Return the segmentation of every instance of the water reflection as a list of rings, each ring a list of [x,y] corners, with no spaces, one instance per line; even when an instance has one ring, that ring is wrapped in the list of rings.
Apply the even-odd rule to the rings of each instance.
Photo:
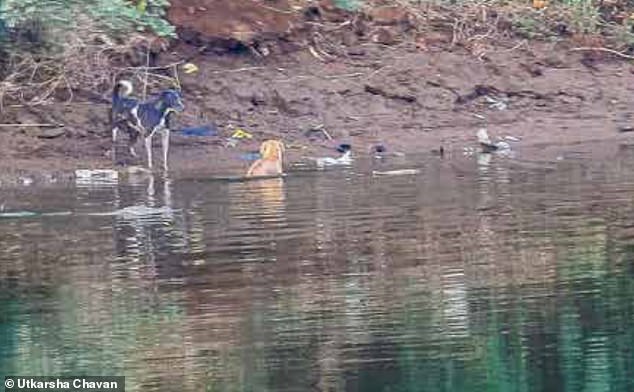
[[[281,179],[242,182],[190,181],[148,176],[123,176],[110,184],[81,183],[74,187],[42,189],[36,194],[12,191],[4,202],[37,211],[69,211],[73,214],[6,220],[0,225],[0,372],[7,374],[126,374],[130,390],[255,390],[470,391],[633,390],[634,305],[632,205],[634,155],[624,149],[608,161],[569,160],[547,165],[495,156],[457,161],[427,161],[417,176],[372,177],[352,168],[321,173],[304,172]]]
[[[283,217],[284,213],[285,194],[284,193],[284,180],[281,178],[268,178],[266,179],[255,180],[232,184],[236,192],[236,197],[244,197],[245,204],[252,206],[246,209],[259,210],[262,216]]]

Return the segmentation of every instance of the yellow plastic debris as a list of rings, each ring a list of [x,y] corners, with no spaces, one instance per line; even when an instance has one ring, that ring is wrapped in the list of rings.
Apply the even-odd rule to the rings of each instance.
[[[238,128],[232,135],[231,137],[235,139],[250,139],[254,136],[252,134],[242,129]]]
[[[200,69],[195,64],[191,63],[187,63],[183,65],[183,69],[186,74],[189,74],[197,72]]]
[[[144,14],[147,8],[147,0],[140,0],[137,4],[137,11],[142,14]]]

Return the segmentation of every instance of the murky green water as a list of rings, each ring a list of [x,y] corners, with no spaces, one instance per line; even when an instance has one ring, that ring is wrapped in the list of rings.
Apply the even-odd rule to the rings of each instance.
[[[0,375],[126,375],[128,391],[170,391],[634,391],[634,152],[625,149],[608,160],[597,161],[578,155],[545,162],[493,157],[488,163],[471,158],[418,160],[420,175],[372,177],[367,166],[322,172],[295,172],[283,181],[237,182],[132,178],[110,183],[0,189],[6,211],[30,210],[38,215],[0,218]]]

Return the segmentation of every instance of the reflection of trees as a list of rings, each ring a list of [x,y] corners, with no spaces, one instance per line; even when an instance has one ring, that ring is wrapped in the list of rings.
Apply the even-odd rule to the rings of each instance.
[[[626,162],[599,168],[580,165],[524,168],[520,163],[493,158],[479,165],[428,164],[421,176],[370,178],[339,172],[240,183],[196,182],[141,179],[111,187],[76,190],[79,212],[113,209],[127,212],[106,216],[77,216],[69,228],[67,217],[15,222],[1,227],[0,283],[18,275],[17,296],[3,298],[3,307],[11,309],[0,328],[12,337],[0,340],[11,354],[0,360],[1,367],[30,372],[122,368],[147,390],[162,384],[185,390],[377,390],[428,391],[633,390],[634,305],[631,260],[634,255],[629,175],[633,168]]]
[[[169,182],[163,182],[159,192],[161,200],[156,200],[152,179],[147,178],[142,181],[126,181],[110,183],[81,183],[71,192],[64,190],[63,197],[51,197],[47,207],[52,210],[73,211],[72,217],[49,216],[36,219],[10,222],[0,227],[0,236],[8,240],[0,252],[5,269],[0,270],[0,282],[14,282],[12,289],[0,292],[0,302],[3,310],[11,310],[6,319],[8,329],[12,330],[14,346],[3,345],[1,351],[8,360],[0,367],[4,374],[60,375],[67,374],[124,374],[132,377],[129,387],[156,376],[147,370],[165,368],[165,357],[177,355],[182,345],[180,330],[181,310],[177,305],[178,293],[158,293],[155,253],[161,254],[155,244],[167,238],[179,236],[169,232],[177,229],[175,213],[170,210]],[[147,251],[145,255],[129,245],[134,242]],[[117,235],[123,232],[127,237],[119,243]]]

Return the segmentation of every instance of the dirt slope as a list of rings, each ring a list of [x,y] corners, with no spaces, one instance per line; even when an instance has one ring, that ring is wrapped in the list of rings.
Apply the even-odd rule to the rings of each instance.
[[[249,43],[267,36],[271,37],[284,35],[290,31],[294,23],[297,23],[297,15],[286,0],[234,0],[230,1],[222,0],[181,0],[173,2],[168,14],[168,19],[178,28],[181,38],[187,40],[192,44],[203,44],[208,43],[227,44],[231,41],[245,43]]]
[[[181,0],[179,8],[171,10],[170,16],[184,30],[196,31],[197,42],[178,42],[158,62],[191,61],[199,67],[198,73],[180,75],[188,110],[176,120],[179,126],[214,123],[221,134],[214,137],[174,136],[171,166],[176,176],[192,173],[241,173],[249,163],[240,158],[244,152],[255,150],[263,138],[282,138],[289,146],[289,161],[297,161],[303,157],[333,153],[332,147],[342,141],[351,142],[358,154],[365,154],[378,142],[392,151],[423,154],[442,145],[449,153],[460,154],[465,146],[473,146],[476,128],[487,125],[492,135],[511,135],[522,139],[518,147],[615,138],[627,140],[628,134],[618,134],[617,129],[631,125],[634,78],[629,63],[567,51],[567,46],[510,39],[490,44],[475,54],[472,47],[451,44],[451,32],[432,29],[422,37],[398,35],[407,27],[407,21],[395,12],[382,19],[379,14],[372,23],[331,19],[319,22],[333,29],[328,37],[316,33],[309,21],[314,15],[303,16],[305,25],[298,27],[294,14],[285,13],[293,6],[281,1],[254,2],[250,1]],[[61,134],[35,127],[1,129],[0,138],[3,173],[12,173],[72,170],[76,168],[113,166],[108,154],[111,144],[106,122],[108,105],[79,97],[68,105],[59,104],[31,109],[9,107],[3,115],[3,122],[26,123],[50,122],[66,124]],[[225,141],[237,126],[254,134],[254,139],[226,148]],[[238,41],[263,43],[255,51],[233,51]],[[223,56],[207,50],[209,45],[225,49]],[[297,51],[282,47],[294,38]],[[323,127],[333,139],[329,141],[323,132],[313,130]],[[258,5],[245,10],[247,3]],[[124,163],[134,162],[124,157]]]

